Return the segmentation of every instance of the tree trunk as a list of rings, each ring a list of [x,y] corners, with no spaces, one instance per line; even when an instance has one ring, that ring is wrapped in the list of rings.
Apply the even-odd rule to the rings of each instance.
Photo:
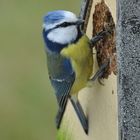
[[[122,140],[140,140],[140,1],[136,0],[118,0],[117,3],[118,7],[117,12],[118,15],[117,20],[118,18],[117,25],[117,48],[119,72],[118,83],[118,87],[119,109],[119,139]]]

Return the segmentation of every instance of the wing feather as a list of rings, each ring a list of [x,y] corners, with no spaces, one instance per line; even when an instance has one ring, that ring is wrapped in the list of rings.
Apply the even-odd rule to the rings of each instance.
[[[54,87],[56,96],[57,98],[58,103],[60,108],[63,108],[65,105],[68,99],[72,85],[73,85],[75,79],[75,75],[76,74],[72,73],[69,78],[65,79],[54,79],[50,78],[51,80],[52,86]]]

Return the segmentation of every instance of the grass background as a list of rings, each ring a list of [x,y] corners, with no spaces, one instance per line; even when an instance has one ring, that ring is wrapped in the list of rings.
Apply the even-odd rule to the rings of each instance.
[[[56,132],[54,120],[57,109],[56,100],[48,78],[47,72],[46,59],[44,48],[44,43],[42,37],[42,18],[45,13],[52,10],[59,9],[63,9],[72,11],[78,14],[80,7],[80,0],[42,0],[38,1],[34,0],[0,0],[0,140],[56,140]]]

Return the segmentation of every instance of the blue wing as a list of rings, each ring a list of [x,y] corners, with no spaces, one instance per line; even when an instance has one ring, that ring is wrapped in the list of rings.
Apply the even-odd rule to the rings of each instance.
[[[51,77],[50,77],[53,88],[54,86],[56,96],[57,98],[58,103],[60,108],[63,108],[67,102],[68,96],[69,98],[70,91],[74,81],[75,76],[74,73],[73,74],[72,73],[68,79],[54,79]]]
[[[47,51],[47,60],[48,70],[51,82],[53,87],[54,87],[56,96],[57,98],[58,103],[60,108],[63,108],[64,105],[67,101],[68,97],[70,93],[70,91],[75,79],[75,74],[73,70],[69,59],[64,58],[64,57],[57,53],[48,53]]]
[[[68,99],[70,95],[70,91],[75,79],[75,74],[73,70],[71,65],[70,60],[67,59],[61,56],[60,54],[56,53],[48,53],[47,51],[47,56],[48,70],[51,82],[53,87],[54,87],[59,107],[59,109],[56,118],[56,124],[57,128],[59,128],[65,111]]]

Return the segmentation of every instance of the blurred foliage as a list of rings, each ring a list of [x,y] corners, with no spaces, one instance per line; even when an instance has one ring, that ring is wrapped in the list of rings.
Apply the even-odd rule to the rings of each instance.
[[[70,123],[68,119],[65,117],[62,122],[61,125],[61,130],[60,128],[57,132],[57,140],[73,140],[73,137],[72,133],[70,133],[69,129],[70,131],[70,129],[68,125],[66,125]]]
[[[80,0],[42,0],[38,1],[28,0],[0,0],[0,140],[56,140],[56,132],[54,120],[56,111],[57,109],[55,97],[53,93],[54,92],[52,88],[48,79],[46,63],[46,58],[44,50],[44,45],[42,37],[42,18],[45,13],[52,10],[59,9],[63,9],[72,11],[78,14],[80,7]]]

